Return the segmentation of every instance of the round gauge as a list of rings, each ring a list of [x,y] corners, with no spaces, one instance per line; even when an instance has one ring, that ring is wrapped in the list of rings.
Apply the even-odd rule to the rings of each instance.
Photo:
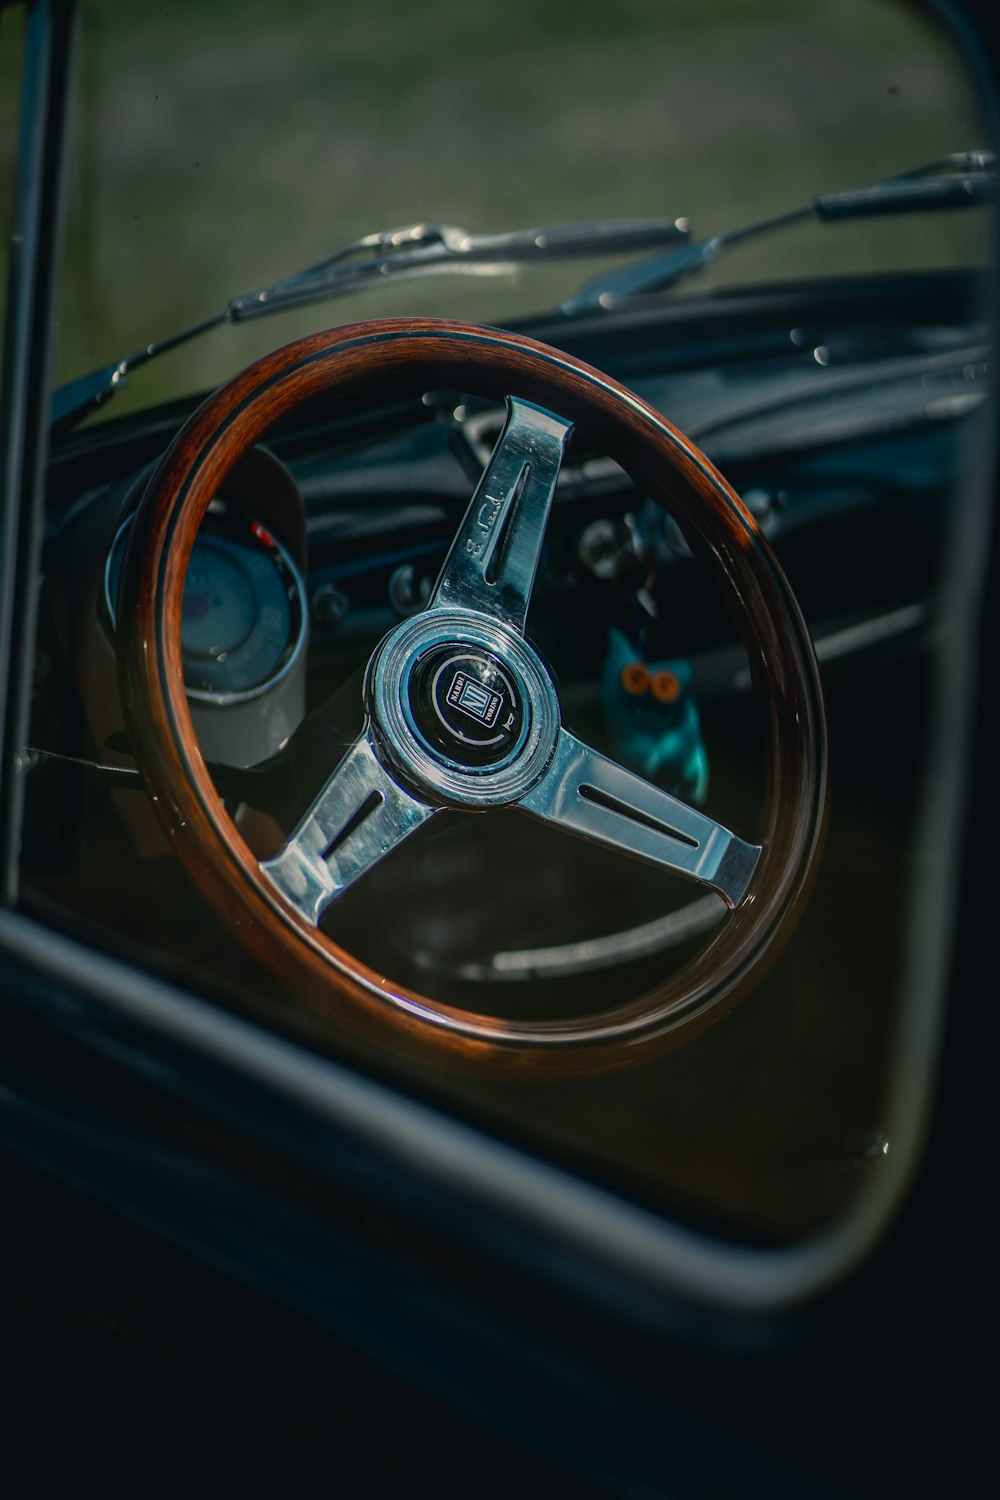
[[[204,519],[190,557],[182,605],[181,641],[185,683],[190,698],[221,704],[242,701],[264,693],[286,675],[304,643],[306,624],[303,584],[287,552],[263,525],[222,501],[215,501]],[[105,604],[113,628],[124,557],[132,516],[118,530],[105,567]]]

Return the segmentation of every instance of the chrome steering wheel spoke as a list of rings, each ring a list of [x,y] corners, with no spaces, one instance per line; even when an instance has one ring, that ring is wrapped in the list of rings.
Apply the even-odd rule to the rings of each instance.
[[[549,674],[523,636],[546,527],[571,422],[531,403],[508,396],[506,424],[455,537],[426,610],[389,633],[369,665],[365,688],[369,718],[364,732],[345,755],[278,855],[260,866],[269,880],[313,926],[327,906],[379,862],[444,804],[472,810],[505,803],[572,833],[702,884],[735,909],[746,893],[762,851],[703,814],[583,744],[559,724],[558,702]],[[412,794],[384,767],[372,745],[376,735],[407,782],[423,789],[426,801]]]
[[[517,633],[523,634],[546,526],[567,439],[573,424],[541,407],[507,396],[507,421],[450,549],[430,599],[428,608],[469,609],[495,618]]]
[[[747,843],[718,823],[580,742],[566,730],[561,728],[553,757],[542,779],[517,803],[523,811],[575,834],[700,883],[719,893],[730,909],[737,907],[747,890],[761,853],[761,847]]]
[[[261,863],[262,872],[307,921],[315,926],[326,907],[378,863],[438,810],[410,795],[383,768],[366,733],[350,747],[277,856]]]

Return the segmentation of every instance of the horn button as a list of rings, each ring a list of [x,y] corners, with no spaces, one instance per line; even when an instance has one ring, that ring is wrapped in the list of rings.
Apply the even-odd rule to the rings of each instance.
[[[455,643],[432,650],[418,661],[409,680],[408,691],[413,727],[430,750],[459,765],[471,768],[490,767],[508,759],[523,745],[529,726],[529,710],[510,670],[493,654],[477,646]]]

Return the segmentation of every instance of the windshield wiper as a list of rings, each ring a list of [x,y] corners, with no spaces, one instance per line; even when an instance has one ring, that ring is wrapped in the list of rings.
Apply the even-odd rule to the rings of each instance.
[[[223,310],[162,340],[148,344],[117,361],[66,384],[53,393],[50,417],[51,427],[66,430],[108,399],[132,370],[223,323],[244,321],[371,289],[389,279],[399,280],[436,273],[488,276],[506,274],[527,263],[615,254],[629,254],[686,241],[690,229],[686,219],[636,218],[564,225],[477,236],[457,227],[417,224],[374,232],[353,241],[317,263],[258,290],[232,299]]]
[[[701,241],[687,244],[672,252],[591,279],[558,307],[566,316],[611,309],[630,298],[662,291],[713,263],[723,252],[740,243],[815,217],[823,222],[974,207],[997,201],[996,157],[988,151],[969,151],[941,158],[893,178],[866,187],[820,195],[805,206]]]

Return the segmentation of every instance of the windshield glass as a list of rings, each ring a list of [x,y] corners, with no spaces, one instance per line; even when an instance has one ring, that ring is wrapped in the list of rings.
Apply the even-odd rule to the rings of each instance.
[[[648,0],[540,5],[519,0],[457,8],[447,0],[332,10],[316,0],[295,6],[294,24],[271,3],[174,3],[167,11],[110,0],[85,0],[55,382],[66,382],[220,310],[233,298],[297,270],[370,231],[416,222],[458,225],[475,234],[609,217],[687,217],[698,239],[801,206],[820,193],[867,184],[942,155],[982,144],[981,128],[952,44],[930,20],[879,0],[762,0],[754,5]],[[613,258],[551,262],[491,276],[436,276],[399,283],[250,326],[220,330],[136,373],[110,409],[115,413],[218,383],[250,359],[306,330],[362,318],[421,313],[506,325],[559,303]],[[743,247],[669,297],[755,280],[965,263],[982,257],[984,215],[962,213],[801,225]]]

